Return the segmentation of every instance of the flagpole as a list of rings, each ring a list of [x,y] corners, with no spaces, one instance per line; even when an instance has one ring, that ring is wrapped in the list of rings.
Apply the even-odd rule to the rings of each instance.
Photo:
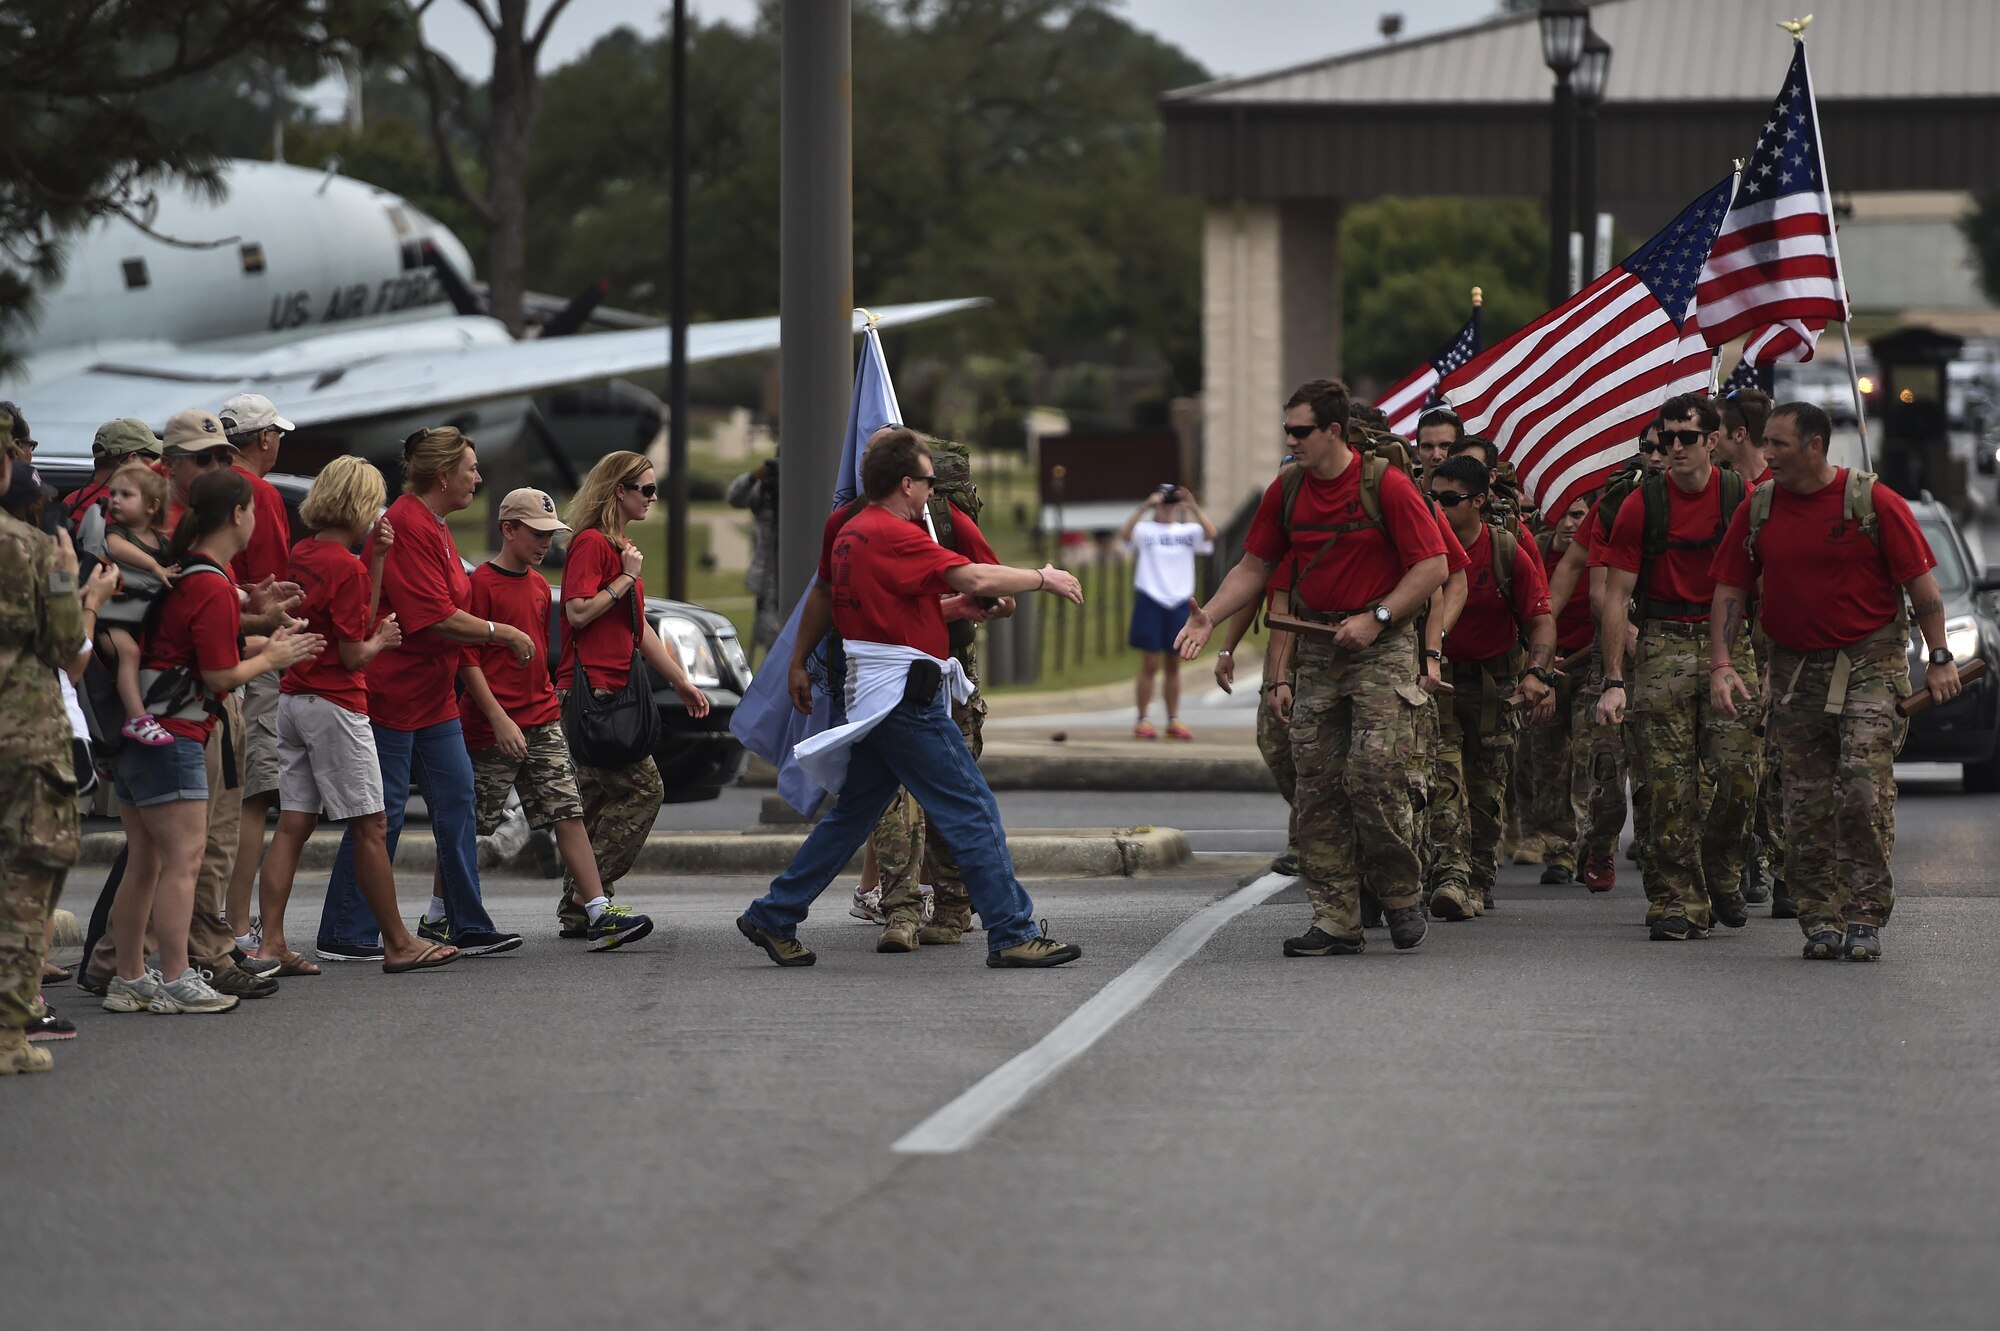
[[[1840,261],[1837,221],[1829,215],[1829,244],[1836,272],[1839,276],[1842,309],[1841,332],[1845,361],[1849,374],[1859,436],[1862,470],[1871,469],[1871,459],[1866,418],[1866,403],[1859,385],[1859,377],[1850,334],[1851,302],[1846,285],[1844,265]],[[1807,100],[1812,115],[1814,139],[1813,149],[1819,160],[1821,180],[1830,208],[1833,192],[1826,170],[1823,135],[1819,121],[1816,93],[1809,93]],[[1810,89],[1809,58],[1803,33],[1812,18],[1809,14],[1805,19],[1778,23],[1798,44]]]
[[[1719,395],[1721,383],[1720,366],[1723,348],[1715,347],[1712,354],[1709,396],[1713,398]],[[1730,196],[1732,207],[1740,189],[1742,172],[1745,165],[1745,159],[1737,158],[1733,160],[1733,169]]]

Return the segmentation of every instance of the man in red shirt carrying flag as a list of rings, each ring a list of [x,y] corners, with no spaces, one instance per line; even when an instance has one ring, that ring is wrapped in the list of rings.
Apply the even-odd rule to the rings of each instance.
[[[1298,848],[1313,919],[1306,932],[1283,943],[1286,956],[1349,955],[1363,951],[1360,894],[1364,881],[1378,896],[1397,948],[1415,948],[1425,936],[1409,772],[1420,762],[1415,717],[1428,698],[1417,681],[1417,648],[1411,621],[1449,574],[1443,534],[1409,476],[1379,456],[1358,454],[1348,443],[1349,397],[1344,383],[1324,378],[1302,385],[1286,403],[1284,425],[1299,459],[1267,488],[1246,539],[1244,556],[1205,607],[1195,607],[1175,644],[1185,660],[1197,658],[1216,624],[1263,596],[1274,565],[1292,559],[1291,613],[1333,631],[1298,640],[1291,724]]]
[[[1707,687],[1702,646],[1707,639],[1714,584],[1709,563],[1745,493],[1742,478],[1712,465],[1712,453],[1721,431],[1720,415],[1707,397],[1685,394],[1670,398],[1661,408],[1661,441],[1668,446],[1667,471],[1644,480],[1621,506],[1602,556],[1608,571],[1601,609],[1601,645],[1605,677],[1596,715],[1600,725],[1625,722],[1628,605],[1637,611],[1640,629],[1631,700],[1640,758],[1650,783],[1651,823],[1643,875],[1654,941],[1706,938],[1714,918],[1733,928],[1747,924],[1747,909],[1739,888],[1759,772],[1759,752],[1751,718],[1716,710]],[[1748,651],[1747,626],[1740,617],[1729,628],[1728,650]]]
[[[1753,588],[1763,579],[1757,617],[1770,641],[1769,683],[1774,699],[1770,723],[1781,776],[1784,819],[1790,843],[1812,851],[1791,861],[1786,872],[1810,959],[1877,960],[1882,954],[1879,932],[1893,909],[1894,759],[1908,728],[1895,705],[1910,689],[1905,660],[1908,617],[1913,614],[1929,650],[1925,683],[1939,702],[1958,696],[1962,684],[1947,638],[1933,554],[1903,499],[1870,475],[1833,467],[1826,456],[1832,423],[1819,407],[1794,401],[1774,409],[1764,432],[1775,476],[1736,511],[1711,566],[1715,580],[1709,640],[1710,708],[1727,717],[1755,708],[1754,696],[1734,663]]]

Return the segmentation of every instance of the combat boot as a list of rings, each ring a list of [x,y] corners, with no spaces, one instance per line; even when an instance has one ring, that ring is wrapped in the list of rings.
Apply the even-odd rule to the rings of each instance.
[[[1359,894],[1360,925],[1363,929],[1383,927],[1384,922],[1383,910],[1379,900],[1373,892],[1363,888]]]
[[[1283,952],[1286,957],[1349,955],[1362,953],[1365,949],[1365,938],[1358,935],[1350,939],[1335,937],[1315,923],[1304,934],[1284,940]]]
[[[1616,879],[1615,861],[1609,854],[1596,854],[1588,857],[1583,865],[1582,882],[1591,893],[1606,893],[1615,887]]]
[[[1705,939],[1709,936],[1709,930],[1705,927],[1697,925],[1683,915],[1664,915],[1652,925],[1649,937],[1653,941],[1683,941]]]
[[[1473,919],[1479,912],[1475,904],[1478,899],[1476,890],[1455,881],[1440,886],[1431,898],[1429,909],[1432,916],[1443,921],[1461,921]]]
[[[1770,880],[1766,852],[1762,839],[1753,834],[1749,853],[1744,866],[1741,894],[1745,902],[1750,905],[1761,905],[1771,901]]]
[[[0,1076],[51,1071],[55,1060],[50,1052],[30,1044],[22,1032],[14,1030],[0,1031]]]
[[[910,953],[917,950],[920,943],[919,926],[915,921],[898,920],[892,922],[882,931],[876,946],[877,953]]]
[[[1710,903],[1716,918],[1725,926],[1734,929],[1746,927],[1749,921],[1749,912],[1744,898],[1739,892],[1730,891],[1711,894]]]
[[[1480,888],[1477,898],[1474,901],[1476,913],[1482,915],[1489,911],[1498,909],[1491,885]]]
[[[954,924],[934,924],[920,927],[917,937],[919,944],[927,946],[961,944],[965,930],[961,926]]]
[[[1574,881],[1572,870],[1568,864],[1560,862],[1551,862],[1544,870],[1539,880],[1542,885],[1565,885]]]
[[[1882,950],[1878,926],[1862,924],[1848,924],[1841,950],[1849,961],[1876,961],[1882,958]]]
[[[1775,881],[1771,899],[1771,919],[1796,919],[1799,915],[1799,909],[1795,900],[1789,895],[1785,881],[1781,878]]]
[[[1287,877],[1297,877],[1300,872],[1300,863],[1297,854],[1289,848],[1274,859],[1269,866],[1269,872]]]
[[[1427,936],[1427,925],[1422,906],[1413,906],[1389,910],[1386,914],[1394,947],[1398,950],[1410,950],[1421,944]]]
[[[1803,957],[1812,960],[1834,960],[1840,957],[1844,940],[1840,931],[1831,927],[1822,927],[1809,934],[1803,947]]]

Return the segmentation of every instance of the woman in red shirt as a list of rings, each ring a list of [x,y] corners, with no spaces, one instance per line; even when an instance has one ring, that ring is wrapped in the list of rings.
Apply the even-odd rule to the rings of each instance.
[[[431,814],[438,858],[432,900],[416,932],[432,942],[454,944],[462,956],[509,952],[520,945],[520,936],[497,931],[481,900],[477,863],[473,776],[462,733],[454,684],[464,645],[499,642],[507,646],[522,669],[533,658],[533,644],[517,629],[478,618],[464,610],[471,588],[445,518],[471,505],[481,479],[473,440],[451,426],[416,431],[404,443],[404,491],[383,516],[395,533],[382,564],[380,609],[396,616],[403,640],[374,658],[367,666],[368,706],[382,778],[387,848],[393,862],[413,780],[422,791]],[[321,961],[387,960],[375,917],[359,888],[355,865],[355,830],[350,824],[337,855],[315,948]],[[373,561],[373,537],[362,558]]]
[[[256,522],[250,483],[232,471],[212,471],[196,477],[173,547],[181,575],[164,598],[142,652],[142,684],[161,724],[175,739],[167,746],[123,745],[115,760],[121,819],[128,839],[128,867],[112,906],[111,927],[117,954],[117,974],[108,987],[102,1006],[113,1012],[198,1013],[230,1011],[240,999],[218,993],[188,963],[188,942],[197,873],[207,837],[208,801],[204,746],[216,723],[222,695],[264,672],[286,669],[318,652],[321,639],[290,628],[279,628],[248,661],[239,655],[240,613],[237,587],[227,566],[248,544]],[[162,971],[145,968],[147,920],[152,920]]]
[[[371,569],[350,552],[373,529],[373,575],[379,579],[394,529],[378,518],[385,495],[384,479],[373,465],[350,454],[334,459],[317,477],[301,508],[301,517],[316,533],[294,546],[285,575],[303,589],[296,615],[329,644],[319,657],[281,676],[277,713],[279,824],[263,859],[259,896],[263,928],[260,957],[280,962],[279,975],[317,975],[318,968],[288,947],[283,924],[302,848],[322,817],[351,826],[359,888],[382,929],[385,971],[394,973],[443,965],[457,957],[455,948],[414,938],[399,917],[393,868],[388,852],[381,771],[368,714],[368,691],[363,666],[402,641],[393,612],[370,624]]]
[[[608,454],[593,468],[569,506],[567,520],[574,531],[562,578],[561,650],[555,685],[567,696],[580,665],[594,695],[607,696],[626,686],[635,646],[651,668],[668,681],[692,717],[701,718],[710,711],[706,695],[691,682],[675,651],[661,640],[645,617],[641,553],[625,536],[627,524],[645,519],[657,496],[654,468],[643,455],[622,451]],[[663,785],[651,754],[636,763],[616,769],[595,768],[578,759],[576,767],[585,820],[606,896],[615,896],[615,883],[632,868],[663,802]],[[585,937],[589,921],[570,898],[575,885],[566,880],[558,906],[559,930],[564,937]]]

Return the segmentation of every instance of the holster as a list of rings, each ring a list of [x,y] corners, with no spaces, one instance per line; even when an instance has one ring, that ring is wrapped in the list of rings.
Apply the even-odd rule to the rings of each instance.
[[[920,709],[926,708],[935,700],[942,685],[943,669],[937,662],[930,660],[911,662],[908,672],[903,701]]]

